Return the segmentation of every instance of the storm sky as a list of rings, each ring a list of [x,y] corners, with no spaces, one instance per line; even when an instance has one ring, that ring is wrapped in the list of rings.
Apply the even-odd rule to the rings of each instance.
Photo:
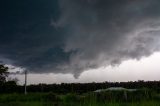
[[[160,0],[2,0],[0,3],[0,8],[1,12],[0,17],[0,63],[11,65],[15,67],[25,69],[34,74],[44,74],[51,73],[59,75],[60,74],[71,74],[77,79],[84,71],[91,70],[89,71],[98,70],[102,67],[115,67],[128,60],[140,60],[144,57],[147,57],[160,50]],[[128,68],[128,65],[124,66]]]

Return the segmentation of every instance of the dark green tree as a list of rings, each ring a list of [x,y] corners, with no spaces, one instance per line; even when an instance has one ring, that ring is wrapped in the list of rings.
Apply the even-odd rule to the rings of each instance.
[[[0,65],[0,83],[5,83],[6,82],[6,78],[7,78],[9,73],[8,70],[9,68],[8,67],[1,64]]]

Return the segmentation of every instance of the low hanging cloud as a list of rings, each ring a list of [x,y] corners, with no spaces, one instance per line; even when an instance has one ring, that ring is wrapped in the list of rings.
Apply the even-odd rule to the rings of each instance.
[[[160,12],[160,1],[158,0],[95,0],[54,0],[56,1],[49,0],[45,1],[41,0],[37,2],[24,0],[20,2],[3,2],[1,7],[3,11],[1,19],[0,32],[0,58],[4,63],[13,65],[18,67],[22,67],[27,69],[34,73],[70,73],[77,77],[84,71],[90,69],[94,69],[103,66],[120,64],[123,61],[129,59],[139,59],[145,56],[148,56],[155,52],[160,50]]]

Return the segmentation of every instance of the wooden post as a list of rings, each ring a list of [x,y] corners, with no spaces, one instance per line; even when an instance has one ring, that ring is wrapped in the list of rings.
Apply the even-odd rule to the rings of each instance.
[[[26,90],[24,92],[26,96],[27,93],[27,71],[25,71],[25,86],[24,90]]]

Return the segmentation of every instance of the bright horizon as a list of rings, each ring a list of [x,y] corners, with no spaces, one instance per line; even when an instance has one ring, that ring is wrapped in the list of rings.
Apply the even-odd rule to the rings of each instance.
[[[84,71],[79,77],[78,79],[75,79],[72,74],[52,74],[54,73],[46,74],[28,74],[28,85],[31,84],[48,83],[46,84],[61,83],[77,83],[104,82],[106,81],[111,82],[121,82],[136,81],[140,80],[149,81],[154,81],[154,80],[158,81],[160,80],[159,76],[160,72],[159,62],[160,64],[160,52],[157,52],[148,57],[144,57],[139,60],[127,60],[123,62],[119,65],[114,67],[110,66],[102,67],[97,69],[89,70]],[[23,85],[24,83],[24,75],[12,75],[13,79],[15,77],[19,79],[18,84]]]

